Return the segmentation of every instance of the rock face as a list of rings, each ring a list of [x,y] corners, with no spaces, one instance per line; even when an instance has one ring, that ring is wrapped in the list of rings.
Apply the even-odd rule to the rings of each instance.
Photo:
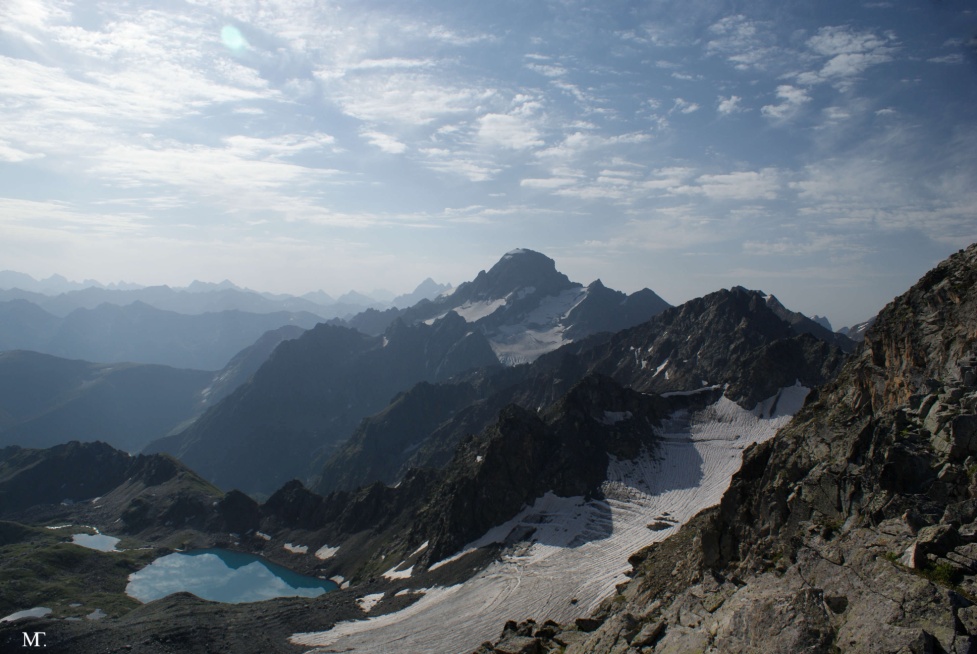
[[[977,403],[977,246],[972,246],[943,262],[884,310],[838,378],[824,388],[776,438],[750,450],[719,507],[700,514],[674,537],[633,556],[634,579],[593,617],[602,625],[565,652],[721,652],[872,651],[899,652],[972,652],[977,645],[977,493],[974,431]],[[536,638],[543,652],[555,638]]]
[[[801,316],[785,310],[778,313],[762,292],[735,287],[710,294],[665,311],[646,323],[614,335],[608,342],[580,354],[588,368],[608,374],[620,383],[645,392],[664,392],[695,389],[710,385],[727,385],[726,395],[749,409],[781,388],[799,382],[811,388],[833,378],[845,357],[835,342],[837,337],[808,319],[789,321],[779,313]]]

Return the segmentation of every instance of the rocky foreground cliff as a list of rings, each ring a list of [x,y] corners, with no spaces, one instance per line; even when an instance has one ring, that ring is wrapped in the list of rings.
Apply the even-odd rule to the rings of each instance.
[[[509,623],[497,644],[483,646],[482,652],[839,652],[977,652],[977,340],[977,244],[950,257],[884,309],[841,374],[774,439],[751,449],[719,506],[701,513],[674,537],[633,555],[633,578],[592,617],[574,625]]]

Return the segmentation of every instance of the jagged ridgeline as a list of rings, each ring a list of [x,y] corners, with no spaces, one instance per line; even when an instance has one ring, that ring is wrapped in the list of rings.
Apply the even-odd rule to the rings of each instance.
[[[410,308],[371,316],[366,322],[353,318],[349,324],[374,326],[386,317],[392,320],[379,335],[370,335],[342,325],[322,324],[278,348],[252,378],[182,432],[151,444],[146,451],[172,453],[220,487],[267,495],[292,478],[318,477],[323,464],[367,417],[385,410],[395,397],[422,382],[441,383],[463,375],[481,375],[503,363],[528,362],[561,346],[599,332],[616,331],[645,321],[669,306],[648,288],[630,295],[606,288],[598,281],[585,288],[556,270],[554,260],[534,251],[518,250],[508,253],[494,266],[448,294],[420,302]],[[337,487],[350,488],[388,477],[353,477]],[[424,425],[432,426],[430,416],[423,416]],[[448,418],[453,410],[439,414]]]
[[[562,640],[577,640],[570,652],[654,651],[797,652],[877,651],[882,652],[973,652],[977,644],[977,329],[977,248],[977,244],[950,257],[881,311],[856,352],[838,376],[773,439],[750,450],[719,507],[700,514],[672,538],[632,556],[633,579],[613,602],[605,603],[586,626],[593,633],[577,636],[575,626],[511,624],[497,647],[485,646],[482,651],[504,651],[518,639],[544,651]]]
[[[500,410],[510,404],[533,410],[549,407],[588,374],[599,373],[642,393],[661,393],[705,389],[724,395],[751,410],[761,401],[798,382],[811,389],[834,377],[844,360],[844,349],[854,348],[854,343],[827,330],[799,314],[788,312],[773,297],[739,287],[714,293],[665,311],[646,322],[615,334],[591,338],[542,356],[530,365],[470,375],[452,384],[421,385],[398,397],[386,410],[365,420],[345,445],[325,465],[316,484],[317,491],[348,490],[379,480],[393,485],[412,467],[443,467],[450,459],[458,442],[468,434],[479,433],[494,422]]]

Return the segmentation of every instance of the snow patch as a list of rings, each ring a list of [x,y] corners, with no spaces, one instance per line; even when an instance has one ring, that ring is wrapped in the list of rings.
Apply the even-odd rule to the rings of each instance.
[[[491,314],[502,306],[506,305],[506,298],[500,298],[498,299],[481,301],[479,302],[468,302],[453,310],[469,323],[475,322]]]
[[[339,551],[339,547],[331,547],[328,545],[324,545],[315,552],[314,556],[318,559],[322,560],[326,560],[333,557]]]
[[[267,534],[257,530],[256,535],[257,537],[262,539],[266,541],[270,541],[271,540],[271,536]]]
[[[25,618],[40,618],[48,616],[52,613],[52,609],[45,607],[35,607],[35,608],[19,611],[8,615],[0,619],[0,623],[7,622],[11,622]]]
[[[290,543],[283,544],[284,549],[294,554],[306,554],[308,551],[308,546],[304,545],[294,545]]]
[[[722,387],[718,384],[716,385],[706,386],[695,390],[677,391],[662,393],[660,397],[685,396],[689,396],[711,391],[717,390]],[[667,378],[667,372],[666,374],[666,380]]]
[[[477,550],[471,546],[470,548],[464,549],[453,555],[433,564],[428,567],[428,571],[433,571],[448,564],[458,560],[471,553]]]
[[[662,364],[657,367],[653,376],[657,376],[658,375],[665,369],[669,362],[669,359],[666,358],[666,359]]]
[[[423,544],[418,547],[415,551],[410,554],[408,558],[414,557],[426,549],[429,545],[429,541],[425,541]]]
[[[384,597],[384,593],[369,594],[356,600],[357,605],[365,612],[369,613]]]
[[[404,570],[397,570],[398,567],[404,563],[402,562],[381,575],[388,579],[394,580],[397,579],[403,579],[410,578],[413,570],[413,565]]]

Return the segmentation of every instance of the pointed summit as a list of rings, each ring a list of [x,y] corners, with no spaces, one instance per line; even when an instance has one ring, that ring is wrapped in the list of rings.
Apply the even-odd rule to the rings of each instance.
[[[574,286],[567,276],[557,271],[554,260],[538,252],[526,249],[516,249],[507,253],[487,272],[483,271],[470,283],[469,296],[473,299],[503,298],[512,293],[532,288],[538,293],[555,294]]]

